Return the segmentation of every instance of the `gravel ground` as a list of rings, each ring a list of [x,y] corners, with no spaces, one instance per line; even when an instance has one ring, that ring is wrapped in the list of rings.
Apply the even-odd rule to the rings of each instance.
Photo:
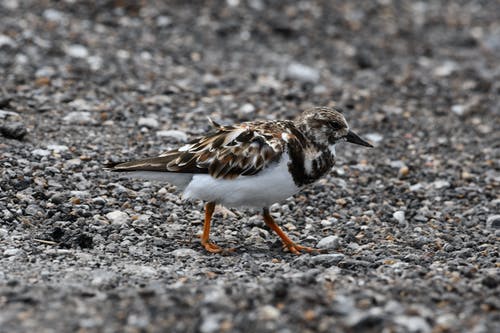
[[[144,1],[29,1],[3,0],[0,7],[0,332],[429,332],[500,332],[499,186],[500,182],[500,4],[496,1],[281,1],[247,0],[207,1],[204,6],[177,1],[162,2]],[[216,214],[211,238],[224,247],[237,247],[236,253],[226,256],[207,254],[199,244],[202,216],[202,202],[183,203],[169,185],[120,179],[102,170],[102,163],[152,155],[208,131],[207,116],[226,124],[254,119],[290,119],[311,105],[341,105],[352,128],[377,146],[370,150],[348,145],[338,148],[338,164],[329,176],[294,197],[273,206],[271,211],[292,238],[306,245],[325,247],[325,254],[296,256],[282,251],[277,237],[266,229],[257,211],[233,209]]]

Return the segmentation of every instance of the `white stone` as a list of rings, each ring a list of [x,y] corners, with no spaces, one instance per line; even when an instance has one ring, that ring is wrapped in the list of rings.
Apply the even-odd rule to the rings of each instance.
[[[138,121],[138,125],[141,126],[149,128],[157,128],[159,127],[159,123],[157,119],[150,117],[140,117]]]
[[[81,111],[88,111],[92,109],[92,105],[84,99],[78,98],[68,103],[69,106],[76,110]]]
[[[22,251],[22,250],[15,248],[9,248],[4,250],[3,255],[7,257],[11,256],[15,256],[21,253]]]
[[[465,113],[465,109],[464,105],[454,105],[451,107],[451,111],[455,114],[459,116],[461,116]]]
[[[6,35],[0,34],[0,47],[5,46],[15,47],[16,44],[14,40],[10,37]]]
[[[51,150],[57,153],[68,150],[69,148],[67,146],[63,145],[52,144],[47,146],[47,149]]]
[[[247,114],[252,113],[256,110],[255,106],[249,103],[246,103],[241,106],[239,110],[243,113]]]
[[[112,224],[116,224],[119,225],[124,224],[128,221],[129,217],[127,213],[120,211],[114,211],[107,214],[106,213],[106,218],[111,221]]]
[[[171,138],[179,142],[186,142],[188,141],[188,137],[186,133],[182,131],[178,130],[162,130],[164,131],[159,131],[155,134],[159,137],[164,137]]]
[[[381,134],[377,133],[371,133],[364,135],[366,139],[367,139],[372,142],[375,143],[381,142],[383,140],[383,136]]]
[[[433,182],[432,185],[435,189],[439,189],[446,188],[450,186],[450,183],[448,181],[442,180],[437,180]]]
[[[51,21],[56,22],[60,22],[64,21],[65,17],[64,13],[63,13],[60,11],[50,8],[48,9],[46,9],[43,13],[43,17],[48,20]]]
[[[66,50],[65,50],[68,55],[75,58],[85,58],[87,57],[89,53],[86,47],[82,45],[78,44],[74,44],[66,47]]]
[[[397,211],[393,213],[393,218],[397,220],[399,224],[404,224],[405,220],[405,212],[403,211]]]
[[[195,257],[199,256],[198,252],[195,251],[195,250],[187,248],[180,248],[170,252],[169,254],[177,258],[184,258]]]
[[[434,69],[433,72],[434,75],[440,77],[444,77],[448,76],[454,72],[457,68],[457,64],[455,62],[451,61],[445,61],[444,63]]]
[[[333,249],[338,248],[340,241],[339,237],[334,235],[330,235],[332,236],[328,236],[322,239],[318,242],[317,247],[321,249]]]
[[[38,156],[48,156],[52,153],[48,150],[44,149],[36,149],[32,151],[32,154]]]
[[[271,305],[263,305],[259,310],[259,319],[264,320],[274,320],[278,318],[281,314],[280,310],[277,308]]]
[[[170,96],[166,95],[156,95],[148,97],[147,97],[143,99],[143,103],[148,104],[167,104],[171,103],[172,98]]]
[[[63,121],[69,124],[82,125],[94,124],[95,122],[90,112],[80,111],[69,112],[64,118],[63,116]]]
[[[304,82],[310,82],[315,83],[319,81],[320,77],[320,73],[317,69],[298,63],[291,63],[286,70],[286,77],[292,79]]]

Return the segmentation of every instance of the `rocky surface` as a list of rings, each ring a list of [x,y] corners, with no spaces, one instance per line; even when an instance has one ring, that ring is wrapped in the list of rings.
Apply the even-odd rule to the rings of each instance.
[[[161,2],[109,1],[0,1],[0,300],[0,332],[331,332],[500,332],[499,182],[500,7],[496,1],[306,1],[272,2],[253,0],[212,1],[198,7],[182,1]],[[217,214],[211,238],[222,246],[237,248],[231,256],[206,254],[198,244],[202,218],[202,202],[183,203],[170,185],[120,179],[102,170],[103,163],[155,154],[208,131],[207,116],[226,124],[253,119],[290,119],[312,105],[341,105],[351,126],[377,146],[370,150],[347,145],[338,148],[338,164],[329,176],[292,198],[272,206],[272,212],[291,237],[305,245],[323,247],[323,254],[297,256],[283,252],[276,236],[267,229],[256,211],[230,209]]]

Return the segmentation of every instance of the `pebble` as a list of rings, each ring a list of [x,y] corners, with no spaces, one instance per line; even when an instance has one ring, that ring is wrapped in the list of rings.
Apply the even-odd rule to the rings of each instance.
[[[431,184],[435,189],[439,189],[448,188],[450,185],[451,184],[447,181],[443,180],[436,180]]]
[[[74,44],[66,47],[65,50],[68,55],[72,57],[79,58],[86,58],[89,54],[88,50],[85,46],[78,44]]]
[[[192,249],[188,248],[180,248],[168,253],[171,255],[177,258],[192,258],[200,256],[198,255],[200,254],[196,251]]]
[[[322,249],[335,249],[339,247],[340,243],[340,239],[338,236],[332,235],[330,236],[328,236],[320,240],[317,245],[317,248]]]
[[[106,218],[111,221],[112,224],[119,225],[126,224],[129,219],[129,217],[127,213],[120,211],[113,211],[111,212],[106,214]]]
[[[404,225],[405,223],[405,212],[403,211],[397,211],[393,213],[393,218],[397,220],[400,225]]]
[[[63,145],[52,144],[47,146],[47,149],[51,150],[57,153],[64,152],[62,151],[67,151],[69,148],[67,146]]]
[[[157,128],[159,127],[159,123],[157,119],[156,118],[148,117],[140,117],[138,121],[138,125],[152,129]]]
[[[157,137],[162,137],[171,138],[178,142],[186,142],[188,141],[188,137],[186,133],[182,131],[178,130],[165,130],[156,132]]]
[[[28,132],[26,126],[21,122],[13,122],[9,123],[0,125],[0,133],[5,137],[12,139],[20,140],[24,138],[24,137]]]
[[[63,117],[63,121],[67,123],[67,124],[80,125],[91,125],[96,123],[90,112],[82,111],[74,111],[67,114],[67,115]]]
[[[51,155],[51,152],[49,150],[45,149],[36,149],[31,152],[32,155],[43,157]]]
[[[239,111],[245,114],[249,114],[255,112],[256,109],[254,105],[249,103],[245,103],[247,104],[243,104],[240,108]]]
[[[52,8],[50,8],[43,11],[43,17],[50,21],[57,22],[61,22],[65,19],[65,15],[62,12]]]
[[[315,264],[316,265],[324,265],[329,266],[334,265],[338,263],[344,259],[345,255],[340,253],[337,253],[333,254],[321,254],[313,256],[310,259],[311,263]]]
[[[148,104],[157,105],[161,105],[170,104],[172,100],[172,99],[170,96],[166,95],[156,95],[148,97],[147,97],[143,99],[143,103]]]
[[[298,63],[292,63],[287,66],[286,72],[286,77],[290,79],[306,82],[317,83],[320,78],[320,72],[315,68]]]
[[[373,143],[378,143],[382,141],[384,137],[381,134],[377,133],[369,133],[364,135],[365,138]]]
[[[7,257],[14,256],[15,256],[21,253],[22,251],[21,249],[15,248],[8,248],[4,250],[3,255]]]
[[[465,107],[462,105],[454,105],[451,107],[451,111],[455,114],[459,116],[462,116],[465,112]]]
[[[486,224],[488,228],[495,229],[500,229],[500,215],[496,214],[494,215],[492,215],[488,216]]]
[[[16,47],[16,42],[10,37],[6,35],[2,34],[0,34],[0,48],[6,46],[12,47],[12,48]]]
[[[275,320],[279,317],[281,313],[279,309],[271,305],[263,305],[258,311],[258,318],[261,320]]]

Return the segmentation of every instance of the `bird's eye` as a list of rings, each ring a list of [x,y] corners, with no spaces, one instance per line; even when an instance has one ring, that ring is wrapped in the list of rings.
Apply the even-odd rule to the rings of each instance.
[[[330,124],[329,124],[331,129],[336,131],[341,129],[342,128],[341,124],[340,124],[337,122],[330,122]]]

